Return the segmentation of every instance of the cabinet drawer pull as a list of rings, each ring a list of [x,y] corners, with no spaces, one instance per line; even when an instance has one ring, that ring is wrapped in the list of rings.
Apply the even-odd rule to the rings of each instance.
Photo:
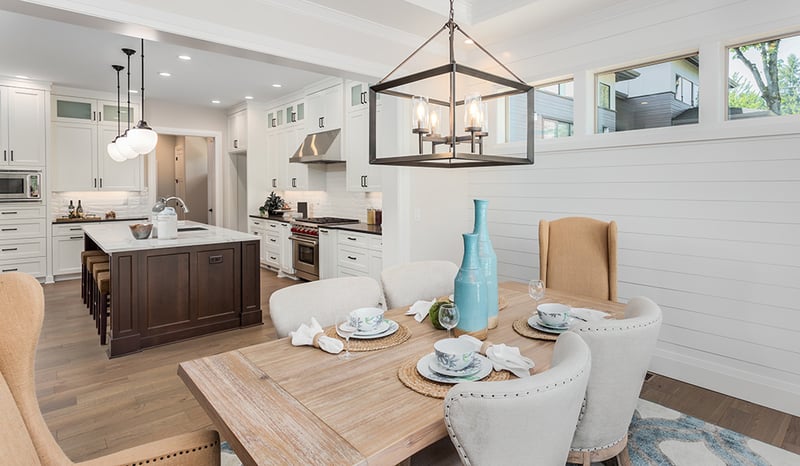
[[[277,240],[273,238],[270,238],[270,241],[274,243],[278,241]]]
[[[224,260],[222,255],[215,255],[213,256],[209,256],[209,264],[218,264],[223,263]]]
[[[11,268],[7,269],[3,269],[2,272],[7,272],[18,271],[18,268]]]
[[[83,239],[83,236],[70,236],[69,239]]]
[[[1,231],[16,231],[19,229],[17,228],[4,228],[0,230]]]
[[[357,241],[357,238],[353,237],[351,237],[347,236],[349,237],[345,237],[349,240],[353,241]]]
[[[3,211],[5,212],[0,212],[0,214],[5,215],[14,215],[19,213],[16,211]]]
[[[275,261],[277,261],[277,257],[273,256],[269,256],[270,260]]]
[[[354,260],[357,260],[357,258],[352,256],[347,256],[348,259],[356,261]]]
[[[15,247],[16,248],[4,248],[0,250],[0,251],[4,252],[11,251],[15,251],[19,249]]]
[[[81,231],[82,229],[81,227],[78,227],[74,228],[70,228],[70,231]]]

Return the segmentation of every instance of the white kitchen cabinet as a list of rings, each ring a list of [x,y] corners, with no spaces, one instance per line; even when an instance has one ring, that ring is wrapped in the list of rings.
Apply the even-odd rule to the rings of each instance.
[[[260,261],[262,265],[266,265],[267,254],[266,241],[267,243],[266,230],[266,220],[250,218],[248,224],[248,232],[258,237],[260,241]]]
[[[132,128],[139,120],[139,104],[131,103],[130,108],[130,119],[128,115],[128,102],[122,101],[119,107],[119,118],[117,110],[117,103],[113,101],[101,100],[90,98],[57,95],[52,97],[52,119],[57,122],[95,124],[117,128],[117,121],[120,120],[120,127],[123,133],[128,127],[128,122]]]
[[[276,270],[280,270],[281,266],[280,222],[268,220],[266,223],[266,265]]]
[[[313,133],[340,128],[342,127],[343,115],[343,85],[340,83],[333,86],[308,95],[306,98],[306,106],[305,110],[307,114],[306,123],[306,133]]]
[[[285,108],[285,116],[287,125],[296,125],[304,127],[305,125],[305,100],[299,100],[286,105]]]
[[[65,224],[63,225],[52,225],[52,243],[53,247],[52,264],[52,272],[54,276],[80,273],[81,269],[81,253],[84,248],[84,237],[81,224]]]
[[[319,267],[319,279],[324,279],[337,277],[338,247],[338,230],[321,227],[318,229]]]
[[[45,214],[46,210],[44,206],[39,205],[19,204],[10,203],[0,205],[0,272],[20,271],[38,277],[44,277],[46,273]]]
[[[348,191],[364,192],[381,191],[382,166],[369,164],[369,116],[367,107],[348,112],[346,119],[344,147],[347,159],[346,172],[346,186]]]
[[[142,189],[142,174],[143,156],[121,162],[114,161],[107,153],[107,145],[116,135],[116,128],[83,123],[65,123],[56,121],[52,124],[53,138],[53,154],[51,168],[48,172],[52,178],[51,183],[53,191],[137,191]]]
[[[337,276],[369,276],[379,281],[382,268],[382,236],[339,230],[336,259],[337,263]]]
[[[326,191],[326,170],[323,164],[294,163],[288,162],[289,157],[296,151],[305,138],[304,127],[300,126],[295,126],[283,130],[286,152],[285,161],[287,165],[287,181],[285,189],[289,190],[304,191]]]
[[[291,235],[291,224],[287,222],[280,222],[279,227],[280,234],[279,232],[280,251],[281,263],[280,267],[281,271],[289,275],[294,275],[293,260],[293,245],[291,240],[289,239]]]
[[[243,109],[228,116],[228,152],[235,152],[246,151],[247,147],[247,110]]]
[[[38,90],[9,87],[0,87],[0,150],[2,154],[0,161],[0,166],[31,167],[44,167],[46,159],[46,133],[45,102],[44,91]]]

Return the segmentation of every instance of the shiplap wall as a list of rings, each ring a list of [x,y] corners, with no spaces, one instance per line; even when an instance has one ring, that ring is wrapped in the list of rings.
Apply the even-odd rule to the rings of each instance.
[[[489,170],[470,176],[470,195],[490,200],[489,227],[497,254],[501,279],[525,281],[538,275],[538,220],[571,216],[585,216],[618,222],[619,297],[622,302],[639,295],[649,296],[663,308],[664,322],[653,368],[731,394],[794,412],[800,412],[795,395],[800,392],[800,183],[800,132],[795,135],[741,138],[593,149],[579,149],[538,154],[535,167]],[[774,388],[774,393],[735,382],[739,380]],[[687,363],[700,373],[687,374]]]

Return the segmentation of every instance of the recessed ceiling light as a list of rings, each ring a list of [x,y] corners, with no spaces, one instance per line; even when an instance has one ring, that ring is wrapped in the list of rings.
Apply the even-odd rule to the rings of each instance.
[[[133,94],[138,94],[138,90],[132,89],[130,89],[129,92]]]
[[[192,59],[191,56],[185,55],[179,55],[178,58],[182,60],[188,61]]]
[[[465,39],[464,42],[464,44],[470,45],[474,44],[474,41],[471,39]]]
[[[15,77],[19,79],[31,79],[27,76],[23,75],[16,75]]]
[[[279,88],[283,87],[282,86],[281,84],[274,83],[276,84],[272,84],[272,87]]]
[[[212,100],[211,103],[215,104],[219,104],[222,102],[219,100]]]
[[[170,77],[171,75],[171,73],[167,72],[160,72],[159,75],[163,77]]]
[[[255,97],[251,96],[247,95],[249,96],[245,96],[245,99],[250,100],[251,100]]]

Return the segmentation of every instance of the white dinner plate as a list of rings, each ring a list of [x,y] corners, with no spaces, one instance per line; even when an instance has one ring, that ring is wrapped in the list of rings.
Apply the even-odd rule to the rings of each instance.
[[[537,316],[532,316],[534,317],[529,318],[527,323],[531,327],[537,330],[547,333],[556,334],[560,334],[569,329],[568,326],[561,329],[552,328],[547,326],[543,324]]]
[[[465,377],[470,376],[478,372],[481,368],[481,363],[478,358],[474,358],[472,362],[465,368],[458,370],[453,370],[442,367],[438,362],[436,358],[430,359],[429,368],[437,373],[448,376],[455,377]]]
[[[534,315],[532,318],[536,321],[538,325],[544,327],[555,330],[559,330],[563,331],[569,328],[576,319],[569,317],[566,323],[562,326],[555,326],[547,324],[537,315]]]
[[[363,335],[356,333],[350,338],[365,340],[381,338],[394,334],[399,328],[399,324],[392,320],[385,320],[388,321],[388,328],[384,331],[380,333],[368,335]],[[337,332],[340,336],[344,338],[344,336],[339,332],[337,327]]]
[[[476,359],[480,365],[480,369],[472,375],[461,377],[454,377],[441,374],[434,371],[430,368],[431,361],[435,362],[436,358],[435,353],[431,353],[421,358],[418,362],[416,367],[419,374],[425,378],[436,382],[454,384],[466,381],[474,381],[482,379],[490,374],[493,368],[492,362],[483,355],[476,354]]]
[[[363,331],[357,331],[353,336],[362,337],[367,337],[383,333],[387,331],[391,327],[391,323],[388,319],[384,319],[378,326],[377,328],[371,331],[361,332]]]

